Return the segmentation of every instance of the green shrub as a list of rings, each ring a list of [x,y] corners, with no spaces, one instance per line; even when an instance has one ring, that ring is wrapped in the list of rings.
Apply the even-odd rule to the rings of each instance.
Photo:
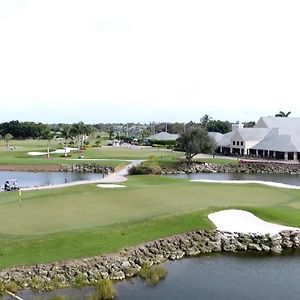
[[[75,287],[78,287],[79,288],[85,285],[86,283],[87,285],[87,282],[86,277],[81,274],[77,274],[75,277],[74,283]]]
[[[166,278],[167,272],[164,266],[162,265],[154,265],[150,267],[143,267],[140,271],[139,276],[147,283],[151,285],[155,285],[157,284],[164,279]]]
[[[16,293],[19,289],[18,285],[13,281],[11,281],[7,283],[4,286],[4,291],[9,291],[13,293]]]
[[[117,297],[117,293],[112,281],[109,279],[100,279],[96,287],[96,289],[95,293],[91,294],[90,294],[84,299],[87,300],[111,300],[116,298]]]
[[[175,146],[176,144],[176,140],[153,140],[149,142],[151,143],[150,144],[154,147],[158,147],[171,146]]]
[[[140,164],[142,165],[134,166],[129,170],[129,174],[132,175],[144,175],[149,174],[158,175],[162,173],[162,171],[161,167],[154,165],[150,165]]]

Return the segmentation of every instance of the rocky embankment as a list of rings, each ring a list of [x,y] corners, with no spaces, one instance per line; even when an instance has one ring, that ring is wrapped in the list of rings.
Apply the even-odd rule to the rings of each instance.
[[[73,164],[71,165],[61,165],[59,171],[70,172],[89,173],[101,173],[106,174],[114,172],[114,169],[116,168],[112,167],[103,166],[96,164]]]
[[[183,163],[174,168],[164,168],[163,173],[166,174],[194,173],[258,173],[281,174],[300,174],[300,164],[291,164],[269,163],[240,163],[242,162],[236,164],[232,163],[225,164],[203,163],[194,163],[190,166]]]
[[[300,248],[300,231],[286,231],[273,235],[248,234],[201,230],[158,240],[135,247],[123,250],[117,253],[79,260],[65,261],[65,262],[16,267],[0,270],[0,282],[1,286],[11,285],[13,283],[16,289],[30,288],[43,290],[47,290],[59,287],[77,285],[79,281],[82,284],[91,284],[102,278],[109,278],[115,280],[120,280],[134,276],[144,267],[149,267],[154,264],[165,262],[167,260],[176,260],[185,257],[200,255],[204,253],[219,252],[253,251],[258,252],[271,252],[278,253],[287,248]]]

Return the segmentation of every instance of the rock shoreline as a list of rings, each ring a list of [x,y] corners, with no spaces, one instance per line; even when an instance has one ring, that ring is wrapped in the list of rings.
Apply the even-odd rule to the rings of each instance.
[[[193,163],[190,167],[185,164],[181,164],[174,168],[170,167],[165,167],[163,171],[164,174],[201,173],[251,173],[282,174],[289,174],[296,175],[300,174],[300,164],[295,164],[271,163],[262,163],[256,162],[250,163],[240,162],[236,164],[232,163],[225,164],[205,163]]]
[[[101,173],[106,174],[113,173],[115,169],[114,167],[102,166],[98,164],[74,164],[70,165],[61,165],[59,169],[59,171],[64,172],[68,172],[87,173]]]
[[[135,247],[124,249],[120,252],[88,258],[54,263],[14,267],[0,270],[0,283],[2,287],[9,286],[13,283],[16,290],[30,289],[49,290],[61,287],[76,286],[79,282],[86,285],[95,283],[100,279],[122,280],[137,275],[143,267],[150,267],[154,264],[164,263],[167,260],[176,260],[186,257],[190,257],[213,252],[228,252],[247,251],[277,253],[281,253],[284,249],[300,247],[300,231],[283,231],[278,234],[250,234],[223,232],[216,230],[211,231],[201,230],[191,232],[157,240],[140,245]]]

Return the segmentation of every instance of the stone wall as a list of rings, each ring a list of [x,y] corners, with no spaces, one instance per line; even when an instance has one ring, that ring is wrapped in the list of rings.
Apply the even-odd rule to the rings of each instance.
[[[195,173],[258,173],[281,174],[300,174],[300,164],[291,164],[269,163],[236,163],[238,164],[231,163],[225,164],[203,163],[194,163],[190,166],[188,166],[184,163],[179,165],[175,168],[168,167],[164,168],[164,174]]]
[[[109,278],[115,280],[122,280],[128,277],[134,276],[139,272],[141,268],[164,262],[167,260],[176,260],[185,257],[196,256],[204,253],[219,252],[256,251],[279,253],[286,248],[300,248],[300,231],[284,231],[279,234],[272,235],[248,234],[221,232],[216,230],[212,231],[199,230],[154,241],[138,246],[126,249],[116,253],[83,259],[55,263],[16,267],[0,270],[0,283],[3,285],[13,282],[19,289],[30,288],[37,288],[46,290],[66,286],[76,285],[78,280],[85,284],[91,284],[102,278]]]
[[[114,172],[114,167],[100,166],[102,165],[94,164],[73,164],[71,165],[61,165],[59,171],[71,172],[88,173],[100,173],[107,174],[113,172]]]

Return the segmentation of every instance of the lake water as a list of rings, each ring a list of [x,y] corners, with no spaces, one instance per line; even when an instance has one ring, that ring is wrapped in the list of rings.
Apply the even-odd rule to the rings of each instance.
[[[30,187],[48,185],[59,184],[67,182],[86,180],[100,179],[103,178],[103,175],[98,173],[86,173],[64,172],[26,172],[4,171],[0,171],[0,185],[2,189],[4,185],[6,179],[16,179],[20,187]]]
[[[191,300],[208,299],[214,300],[243,299],[248,300],[257,299],[272,300],[287,299],[292,300],[300,298],[300,286],[299,282],[300,274],[300,251],[296,250],[291,252],[286,252],[280,255],[252,254],[247,253],[235,254],[228,254],[224,253],[220,254],[204,255],[200,257],[192,258],[188,258],[173,262],[169,262],[165,264],[168,273],[165,279],[156,286],[148,286],[143,281],[138,278],[117,283],[118,297],[119,300],[151,300],[155,299],[174,300],[178,300],[187,299]],[[92,288],[87,287],[82,289],[64,289],[49,293],[40,294],[42,299],[47,299],[55,294],[68,295],[74,299],[84,299],[88,294],[92,292]],[[23,299],[32,299],[34,295],[29,291],[22,294]]]
[[[296,185],[300,186],[300,175],[280,174],[261,174],[253,173],[249,174],[241,173],[194,173],[192,174],[177,174],[167,175],[167,176],[175,178],[199,179],[220,180],[252,180],[269,181],[288,184],[292,185]]]

